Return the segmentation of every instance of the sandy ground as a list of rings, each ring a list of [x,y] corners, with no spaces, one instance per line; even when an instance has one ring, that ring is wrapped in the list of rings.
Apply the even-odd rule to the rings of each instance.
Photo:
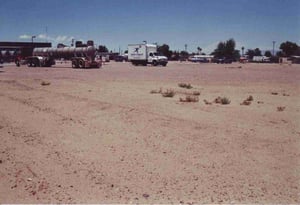
[[[0,70],[0,203],[300,203],[300,65],[242,64],[223,65],[170,62],[167,67],[135,67],[127,63],[118,63],[112,62],[99,69],[80,70],[71,68],[70,64],[59,64],[51,68],[18,68],[13,65],[4,65]],[[199,102],[192,103],[180,102],[179,98],[194,91],[200,91]],[[212,101],[218,96],[227,97],[232,101],[229,105],[214,104],[207,105],[202,100]],[[172,98],[165,98],[160,94],[150,94],[150,90],[159,90],[174,89],[176,95]],[[249,106],[240,105],[250,94],[254,99]],[[192,84],[193,88],[188,90],[177,86],[182,82]],[[41,81],[51,82],[50,86],[42,86]],[[283,107],[283,111],[278,111],[278,107]]]

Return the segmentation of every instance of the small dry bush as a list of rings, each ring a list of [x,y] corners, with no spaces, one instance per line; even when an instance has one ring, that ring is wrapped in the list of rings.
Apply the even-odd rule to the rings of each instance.
[[[226,105],[231,103],[229,102],[231,102],[229,98],[225,97],[224,97],[222,98],[221,99],[221,104]]]
[[[248,101],[253,101],[254,99],[252,95],[251,95],[245,100]]]
[[[189,84],[185,83],[179,83],[178,86],[183,88],[190,89],[192,88],[192,85],[188,83]]]
[[[251,104],[251,101],[245,100],[239,105],[247,105],[247,106]]]
[[[278,108],[277,106],[277,111],[284,111],[285,109],[285,107],[279,106]]]
[[[191,84],[187,84],[186,87],[188,89],[189,89],[193,88]]]
[[[251,96],[249,96],[241,103],[239,104],[242,105],[247,105],[247,106],[251,104],[251,103],[254,99],[253,96],[249,95]]]
[[[271,92],[272,95],[278,95],[278,92]]]
[[[160,90],[151,90],[150,93],[153,94],[158,94],[162,93],[162,88],[158,89]]]
[[[230,102],[229,98],[225,97],[219,97],[221,96],[217,97],[214,101],[215,103],[220,104],[227,105],[225,104],[230,104],[231,100]]]
[[[163,92],[162,91],[162,96],[165,97],[173,97],[175,95],[175,91],[171,89],[167,89],[167,91]]]
[[[212,105],[212,102],[210,102],[205,99],[204,98],[204,103],[207,105]]]
[[[52,84],[50,82],[42,81],[41,84],[42,86],[46,86]]]
[[[198,102],[199,100],[200,99],[196,96],[191,95],[187,95],[185,98],[184,100],[184,98],[180,98],[180,102]]]
[[[221,104],[222,99],[219,95],[214,101],[215,103],[220,104]]]
[[[200,92],[198,91],[193,91],[193,95],[198,96],[200,95]]]

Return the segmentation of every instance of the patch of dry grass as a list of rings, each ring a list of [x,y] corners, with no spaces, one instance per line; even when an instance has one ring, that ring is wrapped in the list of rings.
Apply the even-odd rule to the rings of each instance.
[[[162,92],[162,96],[165,97],[174,97],[175,93],[175,91],[171,89],[168,89],[164,92]]]
[[[221,104],[226,105],[231,103],[229,102],[231,102],[229,98],[225,97],[224,96],[221,100]]]
[[[199,100],[198,96],[188,95],[184,98],[180,98],[180,102],[198,102]]]
[[[277,106],[277,111],[284,111],[286,107],[280,106],[278,108]]]
[[[46,81],[42,81],[41,84],[42,86],[46,86],[51,84],[51,83]]]
[[[247,106],[251,104],[251,101],[245,100],[241,103],[239,104],[242,105],[247,105]]]
[[[248,96],[242,103],[239,104],[242,105],[247,105],[247,106],[251,104],[251,103],[254,99],[252,95]]]
[[[212,105],[212,102],[210,102],[205,99],[203,100],[206,105]]]
[[[191,84],[187,83],[179,83],[178,86],[182,88],[190,89],[193,88]]]
[[[225,105],[230,104],[230,102],[231,102],[229,98],[225,97],[219,97],[221,96],[217,97],[214,101],[215,103]]]
[[[249,97],[245,100],[248,101],[253,101],[254,99],[252,95],[248,96]]]
[[[161,94],[162,92],[162,88],[158,89],[160,90],[151,90],[150,93],[153,94]]]

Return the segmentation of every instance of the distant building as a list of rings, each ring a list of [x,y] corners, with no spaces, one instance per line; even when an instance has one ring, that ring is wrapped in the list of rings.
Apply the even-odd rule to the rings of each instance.
[[[300,64],[300,56],[292,56],[291,59],[293,64]]]
[[[0,57],[1,61],[7,62],[11,62],[13,61],[19,56],[22,58],[29,56],[31,56],[34,48],[43,47],[52,47],[51,43],[39,42],[0,42]]]

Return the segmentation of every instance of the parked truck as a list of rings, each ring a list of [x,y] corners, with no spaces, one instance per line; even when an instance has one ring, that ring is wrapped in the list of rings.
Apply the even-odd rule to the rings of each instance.
[[[165,66],[167,65],[168,61],[167,57],[159,54],[157,52],[157,45],[153,44],[129,44],[128,47],[128,60],[132,62],[133,65],[144,65],[151,64],[154,66],[160,65]]]
[[[101,61],[96,61],[95,58],[96,50],[94,46],[90,46],[86,47],[73,47],[53,48],[49,47],[41,48],[34,48],[33,53],[33,55],[26,58],[26,62],[29,67],[50,67],[55,64],[55,59],[70,59],[72,64],[73,69],[74,68],[99,68],[101,65]]]

